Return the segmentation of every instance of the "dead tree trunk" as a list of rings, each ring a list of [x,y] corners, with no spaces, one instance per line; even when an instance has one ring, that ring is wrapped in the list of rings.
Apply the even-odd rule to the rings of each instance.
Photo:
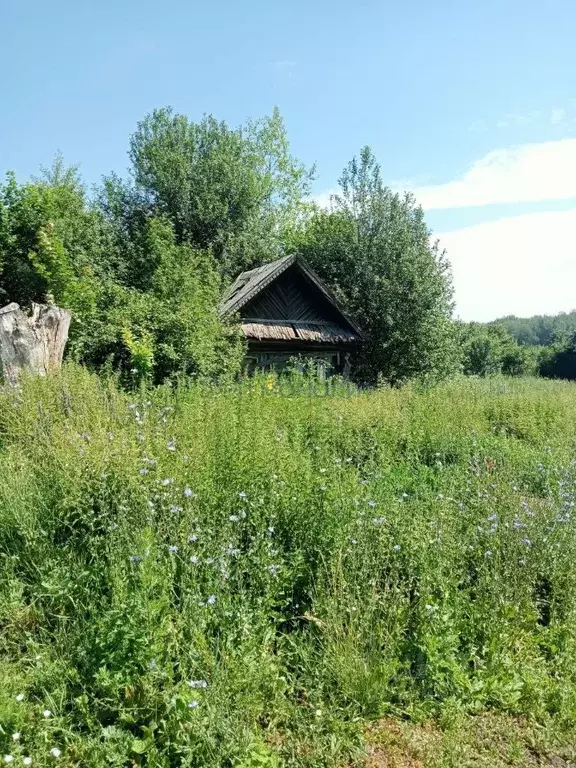
[[[71,316],[69,312],[58,307],[33,304],[30,317],[21,310],[18,304],[12,303],[0,309],[0,372],[8,383],[13,384],[17,383],[24,369],[43,376],[61,365],[68,334]]]

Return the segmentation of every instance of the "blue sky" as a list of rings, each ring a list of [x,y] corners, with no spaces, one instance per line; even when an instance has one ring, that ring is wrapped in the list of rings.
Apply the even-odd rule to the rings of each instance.
[[[429,223],[446,247],[453,264],[458,314],[467,319],[487,319],[507,313],[526,314],[567,310],[576,306],[576,95],[575,3],[570,0],[468,0],[416,0],[412,3],[323,1],[268,3],[253,0],[204,3],[186,1],[86,0],[0,0],[2,107],[0,123],[0,170],[14,169],[20,178],[29,177],[61,150],[69,163],[79,163],[86,182],[92,183],[111,170],[126,171],[128,139],[138,120],[154,107],[170,105],[196,119],[208,111],[234,124],[266,114],[277,104],[285,118],[295,155],[317,166],[315,193],[321,201],[333,189],[344,163],[366,143],[372,146],[381,162],[386,181],[398,189],[412,189],[427,210]]]

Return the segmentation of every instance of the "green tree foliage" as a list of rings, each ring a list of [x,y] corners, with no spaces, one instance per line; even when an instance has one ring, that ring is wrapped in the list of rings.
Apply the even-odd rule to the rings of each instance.
[[[199,248],[211,248],[223,273],[230,278],[243,269],[276,258],[280,253],[282,233],[305,206],[303,199],[309,190],[310,172],[290,155],[286,132],[278,110],[270,117],[235,129],[209,115],[196,123],[166,108],[153,111],[140,122],[130,144],[130,154],[136,195],[155,213],[168,217],[173,224],[177,240]],[[109,179],[107,192],[115,200],[128,191]]]
[[[32,302],[53,302],[72,311],[73,318],[67,354],[95,368],[110,364],[128,378],[148,377],[157,383],[179,373],[212,378],[231,375],[239,368],[242,349],[236,333],[219,320],[218,309],[221,289],[219,272],[210,252],[176,244],[171,223],[156,219],[130,186],[116,181],[108,183],[106,200],[111,208],[89,205],[76,169],[67,169],[59,158],[40,180],[19,185],[12,174],[0,189],[0,286],[2,302],[16,301],[25,307]]]
[[[509,375],[524,375],[534,372],[535,366],[534,354],[531,349],[519,345],[503,325],[474,323],[465,324],[461,323],[459,327],[459,344],[461,351],[461,363],[463,372],[468,375],[484,376],[501,373]]]
[[[84,189],[75,168],[65,168],[61,158],[57,158],[51,168],[45,171],[39,180],[19,185],[13,174],[8,174],[6,182],[0,186],[0,293],[2,302],[15,301],[24,306],[49,299],[76,311],[79,315],[93,307],[95,299],[98,256],[103,247],[103,231],[99,212],[87,205]]]
[[[551,316],[545,315],[538,315],[527,318],[520,318],[513,316],[508,316],[494,322],[505,327],[509,332],[521,344],[527,346],[550,346],[561,336],[576,331],[576,309],[574,311]]]
[[[103,286],[98,314],[84,334],[73,345],[74,357],[97,368],[109,363],[127,376],[150,377],[157,383],[178,373],[212,379],[234,375],[239,369],[243,348],[236,330],[224,324],[219,318],[218,309],[221,291],[220,278],[213,257],[207,252],[176,244],[171,224],[157,219],[148,219],[133,254],[140,250],[139,258],[142,263],[146,257],[149,282],[145,290],[140,287],[128,286],[109,280]]]
[[[358,378],[373,383],[381,377],[395,383],[416,377],[437,379],[452,371],[456,363],[456,351],[452,319],[452,287],[449,267],[437,244],[430,245],[430,235],[422,210],[411,196],[395,194],[382,183],[379,166],[368,147],[346,167],[340,180],[341,192],[333,197],[330,210],[317,210],[302,230],[294,236],[294,245],[334,290],[350,314],[357,319],[365,334],[365,340],[355,368]]]
[[[576,332],[567,335],[562,339],[558,340],[555,344],[543,351],[540,361],[539,370],[540,375],[548,378],[572,380],[576,380]]]

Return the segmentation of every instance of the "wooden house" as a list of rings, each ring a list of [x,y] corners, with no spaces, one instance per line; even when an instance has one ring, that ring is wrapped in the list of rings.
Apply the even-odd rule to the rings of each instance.
[[[221,316],[226,317],[238,316],[242,331],[248,342],[247,369],[252,371],[256,368],[282,370],[291,358],[313,358],[333,372],[346,375],[349,369],[350,355],[361,339],[361,330],[344,312],[331,292],[304,260],[295,256],[288,256],[239,275],[224,296],[221,306]]]

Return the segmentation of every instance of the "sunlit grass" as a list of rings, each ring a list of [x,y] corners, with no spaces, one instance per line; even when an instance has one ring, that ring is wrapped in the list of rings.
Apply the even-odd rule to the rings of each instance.
[[[326,386],[300,377],[283,383],[266,377],[223,390],[195,386],[126,393],[78,368],[70,367],[48,381],[28,380],[21,389],[0,392],[0,754],[12,755],[17,766],[30,756],[34,765],[128,766],[337,765],[360,754],[365,721],[391,715],[419,721],[495,710],[571,728],[576,710],[576,511],[576,390],[572,385],[534,380],[461,380],[432,390],[392,389],[356,393],[340,383]]]

